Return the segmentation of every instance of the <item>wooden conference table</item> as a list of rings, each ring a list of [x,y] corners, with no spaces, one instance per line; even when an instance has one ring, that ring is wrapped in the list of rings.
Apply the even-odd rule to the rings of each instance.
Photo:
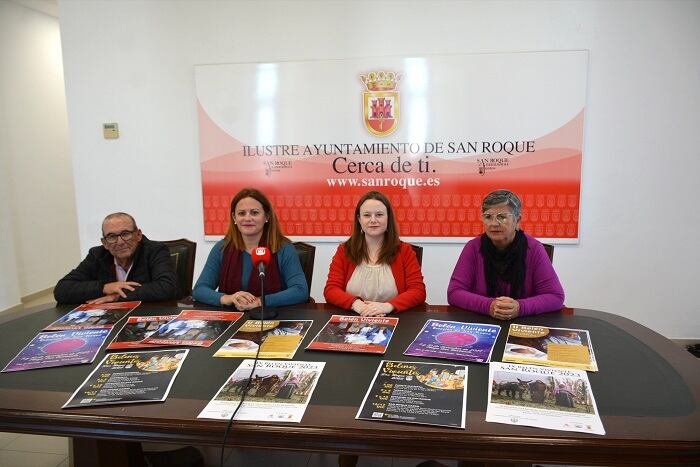
[[[520,323],[589,330],[600,371],[588,374],[606,433],[602,436],[541,429],[485,422],[488,382],[488,365],[469,364],[466,430],[419,425],[355,420],[355,415],[380,360],[432,361],[401,355],[428,318],[474,322],[495,323],[491,318],[445,306],[429,306],[399,314],[399,324],[385,356],[303,350],[332,314],[344,312],[325,304],[307,304],[280,309],[280,318],[313,319],[313,323],[294,360],[327,362],[301,423],[236,422],[227,439],[227,446],[401,457],[458,459],[480,461],[562,463],[592,465],[700,465],[700,361],[662,336],[628,319],[599,311],[576,309],[516,320]],[[211,356],[244,320],[245,316],[209,348],[192,348],[165,403],[131,404],[74,409],[60,408],[105,354],[101,350],[93,364],[0,374],[0,431],[6,431],[72,437],[74,465],[126,465],[128,456],[138,451],[139,441],[220,446],[226,422],[196,419],[198,414],[240,362],[238,358],[215,358]],[[36,308],[11,317],[0,316],[0,363],[3,367],[44,327],[70,310],[70,306]],[[176,313],[176,305],[142,305],[133,312],[136,316]],[[508,326],[504,323],[491,360],[501,361]]]

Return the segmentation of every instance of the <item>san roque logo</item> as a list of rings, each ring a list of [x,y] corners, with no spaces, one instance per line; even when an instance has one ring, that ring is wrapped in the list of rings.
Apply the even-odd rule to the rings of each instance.
[[[365,75],[360,75],[360,79],[364,83],[366,90],[363,94],[363,106],[364,122],[365,126],[369,132],[377,136],[387,136],[394,132],[398,126],[400,113],[399,94],[397,87],[402,75],[389,71],[373,71]]]

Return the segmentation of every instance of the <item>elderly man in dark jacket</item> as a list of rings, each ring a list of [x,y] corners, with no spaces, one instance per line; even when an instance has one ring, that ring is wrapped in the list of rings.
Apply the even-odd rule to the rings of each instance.
[[[108,215],[104,220],[102,226],[102,246],[91,248],[87,256],[81,263],[58,282],[54,290],[55,299],[59,303],[104,303],[124,300],[135,301],[160,301],[177,299],[177,278],[168,248],[164,244],[148,240],[137,226],[132,216],[121,212]]]

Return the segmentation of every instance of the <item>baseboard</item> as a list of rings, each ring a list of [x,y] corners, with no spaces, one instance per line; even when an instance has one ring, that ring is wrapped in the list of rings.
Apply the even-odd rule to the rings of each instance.
[[[24,307],[22,303],[18,304],[2,310],[0,310],[0,313],[7,315],[24,309]]]
[[[24,303],[28,302],[46,295],[49,294],[53,294],[54,287],[52,286],[47,288],[22,297],[21,298],[21,302]]]
[[[688,338],[684,339],[670,339],[671,341],[684,348],[685,348],[690,345],[700,344],[700,338]]]

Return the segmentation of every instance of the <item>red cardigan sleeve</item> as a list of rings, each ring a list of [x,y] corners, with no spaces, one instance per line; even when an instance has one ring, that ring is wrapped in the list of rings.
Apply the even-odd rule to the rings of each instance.
[[[345,251],[344,243],[340,243],[330,265],[327,281],[324,290],[324,297],[327,303],[346,309],[351,309],[353,303],[358,297],[346,292],[346,287],[356,266],[349,258]]]
[[[387,302],[394,306],[396,312],[400,312],[425,303],[426,291],[420,266],[412,247],[407,243],[401,242],[400,251],[391,266],[394,277],[399,294]]]

